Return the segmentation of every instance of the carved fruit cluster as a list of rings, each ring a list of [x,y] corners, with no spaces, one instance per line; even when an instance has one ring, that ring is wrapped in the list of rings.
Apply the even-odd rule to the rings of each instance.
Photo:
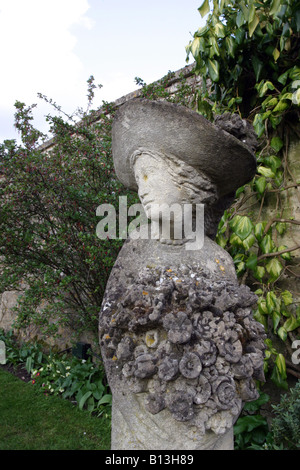
[[[148,268],[141,272],[137,281],[128,287],[121,300],[116,294],[107,295],[102,307],[100,327],[101,348],[109,378],[114,384],[136,393],[144,393],[146,410],[155,415],[166,408],[176,420],[193,424],[204,433],[207,428],[221,434],[231,426],[240,412],[243,402],[257,399],[257,392],[254,380],[264,380],[263,367],[265,333],[261,324],[253,319],[251,308],[257,298],[247,287],[220,279],[213,281],[195,269],[184,267],[175,271],[171,268],[162,267],[154,269]]]

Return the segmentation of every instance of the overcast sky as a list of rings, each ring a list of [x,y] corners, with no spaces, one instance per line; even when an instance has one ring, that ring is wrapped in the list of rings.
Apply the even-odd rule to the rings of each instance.
[[[134,77],[140,77],[148,84],[166,75],[169,71],[175,71],[186,65],[185,47],[203,21],[197,9],[203,1],[199,0],[10,0],[0,0],[0,50],[1,56],[0,91],[0,140],[18,138],[13,126],[16,99],[30,105],[37,102],[39,110],[35,112],[35,125],[45,133],[47,129],[43,116],[51,110],[37,97],[37,93],[41,93],[57,102],[66,112],[71,113],[78,107],[86,108],[87,80],[93,74],[96,84],[102,84],[103,88],[97,92],[93,108],[101,107],[102,100],[112,101],[138,88],[134,81]]]

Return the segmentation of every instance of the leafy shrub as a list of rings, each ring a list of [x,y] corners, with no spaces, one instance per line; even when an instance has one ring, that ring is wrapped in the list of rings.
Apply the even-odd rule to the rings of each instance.
[[[92,413],[96,413],[99,415],[104,411],[104,405],[111,405],[111,395],[105,382],[105,374],[102,366],[94,364],[91,359],[85,360],[74,357],[69,358],[65,355],[62,357],[50,357],[48,361],[40,368],[32,370],[32,383],[36,386],[41,387],[41,391],[46,394],[60,395],[65,398],[76,401],[80,409],[85,408]],[[105,408],[107,413],[107,406]]]
[[[21,290],[20,283],[27,287],[18,300],[16,326],[22,328],[30,324],[38,326],[41,333],[54,336],[60,326],[69,325],[79,334],[83,329],[97,332],[99,311],[108,276],[123,243],[122,239],[99,239],[95,231],[100,218],[96,215],[96,208],[103,203],[112,204],[118,214],[119,196],[128,194],[115,177],[111,151],[111,126],[114,109],[106,102],[99,112],[80,113],[80,121],[65,121],[60,117],[48,115],[48,119],[54,139],[53,145],[44,147],[40,145],[44,137],[31,124],[33,106],[26,107],[24,103],[16,102],[16,126],[22,136],[22,145],[17,145],[15,141],[5,141],[0,146],[0,248],[1,264],[0,291],[16,289]],[[137,196],[132,193],[128,195],[128,203],[136,202]],[[88,85],[93,90],[91,80]]]
[[[25,367],[28,373],[31,373],[32,368],[37,367],[42,364],[46,359],[47,355],[43,352],[42,345],[37,342],[25,342],[19,343],[16,338],[12,330],[5,332],[1,328],[0,333],[0,339],[5,342],[6,354],[6,362],[16,367],[21,365]]]
[[[289,393],[282,396],[279,405],[273,405],[275,416],[272,422],[271,429],[275,446],[276,445],[282,445],[284,449],[293,450],[300,450],[300,381],[298,381],[295,387],[291,388]]]
[[[0,329],[0,339],[5,342],[6,350],[6,363],[16,367],[20,366],[25,368],[32,378],[32,384],[39,388],[42,393],[50,395],[57,395],[75,402],[79,407],[79,409],[86,409],[92,413],[99,416],[104,412],[109,413],[111,402],[111,394],[105,378],[105,374],[101,361],[97,364],[92,362],[93,359],[83,360],[71,355],[50,352],[48,353],[44,352],[43,346],[37,342],[19,343],[15,337],[12,331],[5,332]]]
[[[266,393],[261,393],[260,397],[255,401],[245,404],[242,414],[238,419],[234,427],[235,445],[235,450],[243,450],[250,449],[254,450],[263,449],[265,444],[270,438],[270,433],[268,424],[266,418],[262,416],[259,412],[262,405],[268,402],[270,397]]]
[[[300,326],[300,308],[292,287],[287,291],[280,282],[288,277],[295,283],[294,267],[299,263],[296,257],[300,247],[299,241],[287,247],[284,235],[298,225],[297,215],[288,197],[297,197],[296,192],[300,187],[295,172],[297,166],[291,167],[288,158],[288,150],[292,140],[299,141],[300,78],[299,57],[299,3],[292,0],[266,0],[259,2],[253,0],[215,1],[203,0],[198,10],[202,17],[207,16],[206,24],[198,29],[186,49],[188,57],[192,55],[196,62],[196,72],[204,80],[197,97],[199,112],[212,121],[216,114],[227,112],[239,114],[242,118],[252,123],[259,139],[259,147],[256,154],[258,165],[256,175],[250,183],[237,190],[235,203],[224,214],[220,223],[216,240],[233,258],[239,279],[255,290],[259,298],[258,305],[255,311],[255,318],[284,342],[290,342]],[[266,371],[277,386],[287,389],[287,372],[285,357],[276,350],[269,337],[267,344]],[[295,377],[299,376],[299,369],[293,364],[288,369]]]

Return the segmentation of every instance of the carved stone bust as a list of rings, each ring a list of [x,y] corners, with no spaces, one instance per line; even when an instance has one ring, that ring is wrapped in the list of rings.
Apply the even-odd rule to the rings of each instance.
[[[100,313],[99,336],[102,354],[113,397],[112,449],[231,449],[233,445],[232,428],[241,411],[243,403],[257,398],[255,380],[263,380],[264,331],[262,325],[253,319],[251,308],[257,297],[246,287],[238,284],[232,259],[229,254],[213,241],[219,220],[237,188],[253,177],[256,166],[253,150],[235,137],[207,121],[196,113],[173,104],[136,99],[122,106],[116,116],[113,128],[113,152],[116,174],[127,187],[138,192],[147,216],[160,225],[160,214],[155,211],[155,204],[204,205],[205,233],[201,249],[188,251],[185,238],[177,243],[171,233],[170,240],[159,238],[126,240],[110,276]]]

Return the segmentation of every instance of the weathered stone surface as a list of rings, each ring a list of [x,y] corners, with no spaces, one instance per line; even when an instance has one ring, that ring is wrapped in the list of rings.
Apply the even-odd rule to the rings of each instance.
[[[138,189],[137,184],[130,163],[130,159],[134,152],[141,148],[150,149],[166,155],[173,155],[179,160],[187,163],[199,171],[204,172],[218,187],[220,196],[227,195],[250,180],[255,175],[256,163],[255,156],[246,144],[208,121],[202,116],[188,108],[161,101],[153,101],[137,98],[126,103],[119,108],[114,121],[112,133],[113,153],[117,176],[124,185],[134,190]]]
[[[110,277],[102,307],[99,332],[102,353],[109,382],[115,397],[114,402],[118,409],[113,416],[124,416],[136,446],[140,439],[140,427],[135,427],[136,415],[140,415],[140,420],[147,426],[153,425],[152,418],[155,414],[155,434],[160,432],[166,425],[176,427],[178,421],[184,427],[184,435],[192,433],[193,437],[190,448],[201,448],[212,431],[217,442],[219,434],[226,435],[239,415],[243,402],[253,400],[258,396],[254,382],[257,376],[263,379],[263,326],[253,319],[250,307],[255,303],[256,297],[247,287],[238,285],[232,260],[227,252],[206,237],[204,248],[196,252],[185,251],[184,246],[169,247],[154,240],[129,240],[125,242]],[[113,442],[122,442],[121,428],[115,420],[113,427]],[[168,448],[166,442],[155,438],[150,427],[149,433],[156,449]],[[253,345],[254,332],[262,341]],[[130,414],[123,410],[134,406]]]
[[[113,128],[113,152],[116,172],[120,180],[131,189],[137,190],[147,216],[156,231],[157,237],[140,238],[133,232],[122,248],[111,274],[101,308],[99,327],[100,344],[106,372],[113,396],[112,448],[117,449],[229,449],[233,448],[232,427],[240,412],[244,401],[253,400],[257,395],[253,378],[263,376],[264,330],[252,317],[251,308],[257,297],[247,288],[238,284],[232,259],[222,248],[212,241],[221,216],[232,200],[235,190],[253,176],[256,166],[251,131],[238,121],[229,123],[225,118],[218,127],[188,109],[166,103],[137,99],[121,107],[116,116]],[[189,208],[190,227],[182,236],[182,211],[174,210],[169,220],[172,230],[165,232],[166,215],[160,210],[165,202],[170,207]],[[197,244],[192,247],[189,241],[191,232],[196,236]],[[205,221],[198,217],[204,207]],[[251,140],[243,142],[248,130]]]

